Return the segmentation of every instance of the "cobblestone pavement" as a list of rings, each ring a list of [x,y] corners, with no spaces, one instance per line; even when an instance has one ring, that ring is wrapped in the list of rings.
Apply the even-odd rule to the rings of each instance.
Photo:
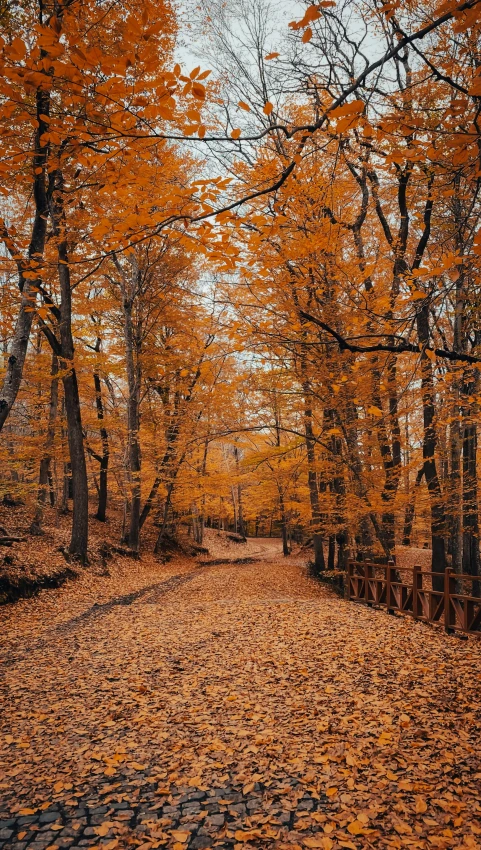
[[[310,580],[296,563],[270,561],[265,563],[177,569],[140,572],[109,588],[106,578],[88,588],[76,583],[2,610],[2,712],[0,720],[0,848],[7,850],[74,848],[166,847],[181,850],[203,848],[278,848],[439,847],[477,849],[481,832],[479,741],[480,737],[480,643],[447,638],[437,630],[345,602]]]

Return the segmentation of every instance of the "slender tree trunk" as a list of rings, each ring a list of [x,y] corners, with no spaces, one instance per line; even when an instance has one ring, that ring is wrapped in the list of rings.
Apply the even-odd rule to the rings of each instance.
[[[396,436],[390,441],[383,414],[376,420],[376,429],[377,437],[385,472],[385,483],[380,497],[386,506],[382,514],[382,526],[384,541],[384,545],[390,556],[395,552],[395,525],[394,502],[399,484],[401,467],[400,444],[397,424]],[[372,397],[374,405],[382,411],[382,403],[380,387],[381,381],[381,376],[376,357],[376,361],[372,371],[373,381]],[[392,395],[389,399],[390,416],[393,408],[398,406]],[[397,413],[395,419],[397,422]]]
[[[33,194],[35,206],[35,212],[27,260],[18,259],[18,251],[10,237],[4,222],[0,220],[0,237],[15,260],[18,268],[19,288],[22,297],[6,371],[0,393],[0,432],[9,414],[17,397],[21,382],[34,314],[34,307],[41,278],[32,280],[24,276],[26,271],[30,273],[40,267],[44,254],[48,214],[48,196],[46,188],[46,168],[49,154],[48,129],[50,106],[50,94],[48,90],[38,89],[36,95],[36,111],[37,127],[34,138],[33,175]],[[45,59],[47,54],[42,50],[42,55]]]
[[[401,469],[401,442],[398,409],[398,399],[395,357],[390,357],[387,362],[389,401],[389,418],[391,429],[391,442],[384,421],[384,417],[380,417],[376,425],[376,432],[384,468],[385,480],[381,498],[385,505],[380,526],[374,513],[370,512],[372,523],[386,556],[393,557],[395,546],[395,518],[393,506],[399,485]],[[361,272],[366,272],[366,261],[362,231],[362,227],[365,220],[369,199],[367,177],[369,173],[364,165],[361,172],[352,171],[360,186],[362,194],[362,203],[360,213],[353,229],[353,234]],[[378,356],[373,359],[372,378],[372,396],[374,405],[382,411],[381,386],[381,373]],[[378,182],[375,172],[371,172],[370,177],[373,182],[373,195],[378,213],[381,209],[378,201],[377,188]],[[395,299],[399,283],[395,261],[394,268],[394,276],[391,297],[391,305]],[[369,299],[375,289],[370,274],[365,277],[364,286]],[[372,328],[370,320],[367,328]],[[408,239],[406,233],[404,239]]]
[[[309,384],[306,379],[303,384],[304,400],[304,428],[306,448],[308,479],[308,485],[311,513],[311,523],[313,531],[313,540],[314,574],[317,575],[325,569],[323,538],[321,527],[321,516],[318,483],[317,482],[315,451],[315,443],[313,425],[312,407],[309,402],[310,398]]]
[[[76,373],[73,368],[63,378],[69,449],[72,479],[73,509],[71,537],[69,547],[69,555],[83,563],[87,562],[88,542],[88,481],[82,429],[80,400]],[[67,368],[67,364],[63,363],[61,368]]]
[[[108,433],[105,426],[104,415],[104,410],[101,387],[101,380],[99,372],[96,368],[93,373],[96,401],[97,417],[100,424],[100,433],[102,448],[102,453],[100,459],[98,506],[96,515],[97,521],[106,522],[106,513],[108,493],[108,476],[109,454],[109,446]],[[98,348],[101,340],[97,340]]]
[[[281,521],[282,541],[283,547],[283,553],[284,557],[289,556],[290,552],[288,540],[288,525],[286,516],[284,495],[280,486],[278,486],[279,500],[280,513]]]
[[[136,353],[135,337],[132,316],[132,300],[124,300],[124,327],[126,362],[128,389],[127,414],[128,422],[128,457],[130,477],[130,520],[128,536],[128,542],[131,549],[136,552],[139,550],[140,534],[141,488],[140,484],[141,466],[141,457],[139,437],[140,417],[140,364],[138,350]]]
[[[52,473],[51,464],[50,465],[47,474],[48,480],[50,499],[50,506],[53,508],[56,504],[56,487],[54,474]]]
[[[201,510],[199,520],[200,529],[199,536],[199,544],[203,545],[205,522],[206,524],[205,512],[206,498],[204,486],[202,489],[201,502]],[[204,449],[202,463],[200,471],[203,480],[206,475],[208,451],[209,447],[209,439],[206,437],[204,444]]]
[[[71,496],[71,482],[70,465],[69,461],[64,460],[62,466],[62,489],[60,507],[60,513],[67,514],[69,510],[69,499]],[[61,417],[61,430],[62,452],[63,458],[66,458],[68,453],[68,442],[65,415],[65,400],[62,396]]]
[[[313,538],[314,569],[315,575],[318,575],[326,569],[325,559],[324,552],[324,540],[322,535],[314,533]]]
[[[328,541],[328,560],[327,567],[329,571],[333,571],[335,568],[335,554],[336,536],[330,533]]]
[[[449,497],[449,511],[448,516],[449,520],[450,542],[449,546],[453,568],[457,573],[462,571],[463,548],[462,531],[462,488],[461,465],[462,448],[461,429],[459,418],[459,406],[457,380],[452,388],[455,395],[450,425],[450,454]]]
[[[71,496],[71,483],[70,462],[63,462],[62,489],[60,508],[60,513],[65,514],[69,513],[69,500]],[[66,429],[64,432],[64,438],[66,441]]]
[[[39,484],[35,514],[30,530],[31,534],[40,534],[49,485],[52,494],[50,469],[51,463],[51,456],[55,435],[55,425],[57,417],[58,405],[58,360],[56,354],[52,353],[50,400],[47,430],[43,455],[40,463]]]
[[[465,369],[463,393],[466,400],[464,406],[463,447],[463,548],[462,571],[471,575],[480,575],[479,528],[479,513],[477,467],[477,450],[478,442],[476,421],[478,410],[477,404],[471,400],[476,398],[479,392],[479,370],[472,368]]]
[[[154,550],[154,554],[159,554],[162,550],[162,546],[165,536],[167,528],[169,508],[170,508],[171,500],[174,485],[172,481],[167,488],[167,492],[166,499],[164,507],[163,518],[161,526],[156,542]]]
[[[87,470],[83,437],[80,400],[77,377],[74,365],[74,344],[72,330],[72,297],[66,229],[63,201],[64,186],[62,173],[58,171],[53,175],[54,185],[54,200],[51,210],[51,217],[55,233],[59,240],[57,249],[58,253],[58,271],[60,286],[60,320],[59,324],[60,344],[59,357],[63,383],[72,479],[73,507],[72,526],[69,553],[71,557],[83,563],[87,562],[88,542],[88,506],[89,502]]]
[[[243,515],[242,488],[240,481],[238,479],[237,490],[237,522],[238,528],[235,528],[241,536],[246,539]],[[239,456],[237,446],[234,446],[234,453],[237,477],[239,478],[240,473],[239,468]]]
[[[446,552],[445,548],[446,522],[443,497],[436,464],[436,446],[437,442],[435,410],[435,397],[432,364],[424,349],[421,354],[421,381],[423,412],[423,446],[424,474],[430,498],[431,515],[432,567],[433,572],[444,573],[446,568]],[[429,320],[428,305],[424,304],[417,312],[417,329],[419,341],[423,348],[429,344]],[[444,585],[444,580],[436,577],[433,581],[433,588],[442,592]]]
[[[411,546],[411,540],[413,524],[415,513],[415,502],[418,489],[424,475],[424,464],[418,471],[416,477],[414,487],[410,495],[409,501],[406,507],[405,513],[403,535],[403,546]]]
[[[448,514],[450,538],[449,545],[453,569],[457,572],[461,572],[463,568],[462,470],[461,472],[462,453],[461,411],[460,402],[463,381],[461,369],[455,366],[453,375],[452,390],[453,397],[450,421],[450,466],[449,489],[449,505]],[[456,283],[456,297],[454,315],[454,324],[453,343],[456,351],[465,351],[465,276],[462,267]],[[462,249],[461,240],[461,215],[458,204],[455,204],[455,216],[459,234],[457,240],[458,251]]]
[[[348,398],[346,405],[346,410],[344,421],[342,416],[337,416],[337,424],[345,433],[345,440],[349,455],[350,466],[354,475],[354,490],[359,499],[366,501],[367,497],[366,489],[363,480],[363,467],[358,437],[358,417],[357,410],[352,398]],[[374,542],[371,527],[377,532],[378,526],[370,522],[371,510],[368,515],[361,516],[359,523],[359,533],[356,541],[363,558],[372,558],[373,554]],[[385,547],[384,538],[378,541]]]

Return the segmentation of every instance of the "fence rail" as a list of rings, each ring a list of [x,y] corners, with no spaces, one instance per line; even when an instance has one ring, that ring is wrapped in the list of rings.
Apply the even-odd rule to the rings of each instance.
[[[480,577],[455,573],[449,568],[444,573],[424,572],[418,565],[411,568],[398,567],[392,563],[385,565],[368,562],[349,561],[347,571],[347,596],[349,600],[385,607],[389,613],[399,612],[413,617],[417,620],[430,623],[443,623],[446,632],[481,633],[481,596],[479,595]]]

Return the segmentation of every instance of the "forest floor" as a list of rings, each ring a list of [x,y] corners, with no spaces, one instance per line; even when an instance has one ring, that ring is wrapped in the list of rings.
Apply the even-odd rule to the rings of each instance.
[[[481,734],[481,642],[448,637],[438,629],[346,602],[310,578],[298,559],[282,559],[271,543],[260,542],[259,561],[202,566],[186,559],[161,565],[148,558],[113,565],[109,576],[84,572],[73,582],[0,609],[2,696],[0,719],[0,847],[37,850],[60,848],[231,848],[425,848],[481,848],[480,742]]]

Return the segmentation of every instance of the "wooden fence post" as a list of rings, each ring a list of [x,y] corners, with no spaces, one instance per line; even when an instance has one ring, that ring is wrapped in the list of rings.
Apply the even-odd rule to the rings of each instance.
[[[370,604],[369,601],[369,566],[368,562],[365,562],[364,567],[364,582],[365,580],[364,595],[366,604]]]
[[[418,619],[421,612],[420,599],[420,592],[422,589],[422,584],[423,580],[422,576],[421,567],[418,565],[414,565],[413,570],[413,586],[412,590],[413,596],[413,600],[412,604],[413,608],[413,615],[414,619]]]
[[[386,600],[387,610],[390,615],[393,615],[394,613],[393,595],[391,585],[394,566],[394,562],[391,560],[389,560],[386,569]]]
[[[446,568],[444,576],[444,626],[446,633],[450,634],[454,633],[455,619],[455,611],[451,601],[451,594],[455,593],[455,579],[451,568]]]

